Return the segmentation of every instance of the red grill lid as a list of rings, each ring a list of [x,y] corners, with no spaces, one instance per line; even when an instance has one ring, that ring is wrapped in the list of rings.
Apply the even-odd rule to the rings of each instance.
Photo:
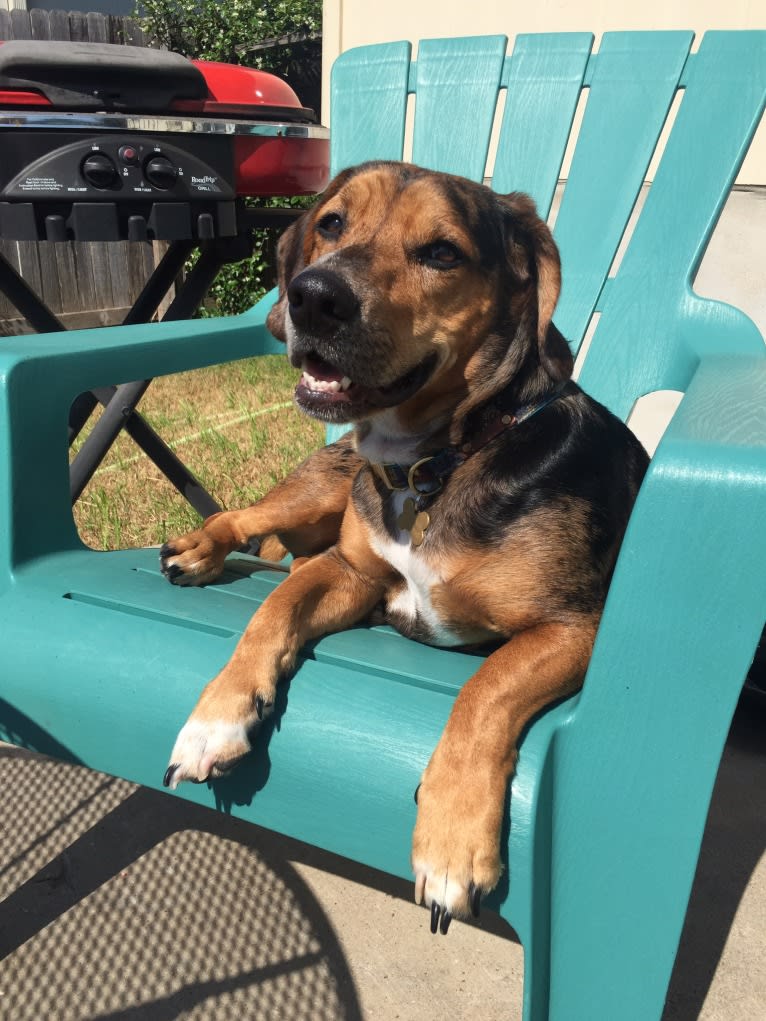
[[[171,104],[172,109],[179,112],[200,113],[210,116],[226,116],[247,117],[255,119],[283,119],[288,121],[317,122],[312,110],[302,107],[296,94],[288,84],[275,76],[259,70],[219,62],[192,60],[192,64],[202,72],[207,86],[207,96],[204,100],[178,99]]]

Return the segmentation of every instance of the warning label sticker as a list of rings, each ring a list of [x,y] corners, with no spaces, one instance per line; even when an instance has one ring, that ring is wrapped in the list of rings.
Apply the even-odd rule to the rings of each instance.
[[[64,186],[59,181],[52,177],[45,177],[29,176],[20,182],[19,186],[22,191],[51,192],[57,192],[63,190]]]

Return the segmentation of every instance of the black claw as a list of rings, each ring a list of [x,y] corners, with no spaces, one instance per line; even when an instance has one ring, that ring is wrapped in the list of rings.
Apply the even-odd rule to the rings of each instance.
[[[166,566],[162,565],[161,570],[164,576],[172,583],[177,577],[183,576],[184,572],[179,566],[174,564],[175,565]]]
[[[476,886],[472,881],[469,887],[469,899],[471,912],[474,918],[478,918],[480,914],[480,906],[482,893],[481,888]]]
[[[164,775],[162,783],[165,788],[169,787],[172,780],[174,774],[179,765],[173,762],[167,769]]]
[[[414,792],[414,799],[416,806],[418,803],[418,796],[421,785],[419,783]]]
[[[257,716],[259,720],[263,721],[264,704],[264,700],[262,696],[258,695],[255,700],[255,707]]]
[[[443,913],[441,918],[440,931],[442,935],[446,935],[451,921],[452,917],[449,911],[445,910]]]
[[[431,907],[431,921],[430,926],[432,934],[436,934],[439,921],[440,909],[440,905],[434,901]]]
[[[159,555],[161,560],[165,558],[177,555],[177,550],[170,544],[166,543],[160,548]]]

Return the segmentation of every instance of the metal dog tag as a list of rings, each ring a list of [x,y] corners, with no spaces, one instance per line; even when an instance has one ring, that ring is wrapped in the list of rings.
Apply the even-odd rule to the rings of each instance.
[[[425,511],[416,512],[416,505],[414,500],[409,497],[404,502],[403,509],[397,520],[398,527],[409,532],[412,545],[418,548],[422,543],[427,529],[430,523],[430,515]]]

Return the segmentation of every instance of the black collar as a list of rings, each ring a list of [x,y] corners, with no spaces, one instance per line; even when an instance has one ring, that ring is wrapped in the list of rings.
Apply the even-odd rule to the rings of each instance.
[[[394,462],[378,463],[370,462],[370,467],[390,491],[409,491],[417,495],[416,505],[420,510],[441,490],[447,478],[470,457],[491,442],[496,436],[530,418],[560,398],[576,392],[576,386],[569,379],[561,383],[540,403],[520,406],[515,412],[504,411],[496,405],[489,406],[486,424],[473,439],[458,446],[448,446],[409,465],[404,465]]]

